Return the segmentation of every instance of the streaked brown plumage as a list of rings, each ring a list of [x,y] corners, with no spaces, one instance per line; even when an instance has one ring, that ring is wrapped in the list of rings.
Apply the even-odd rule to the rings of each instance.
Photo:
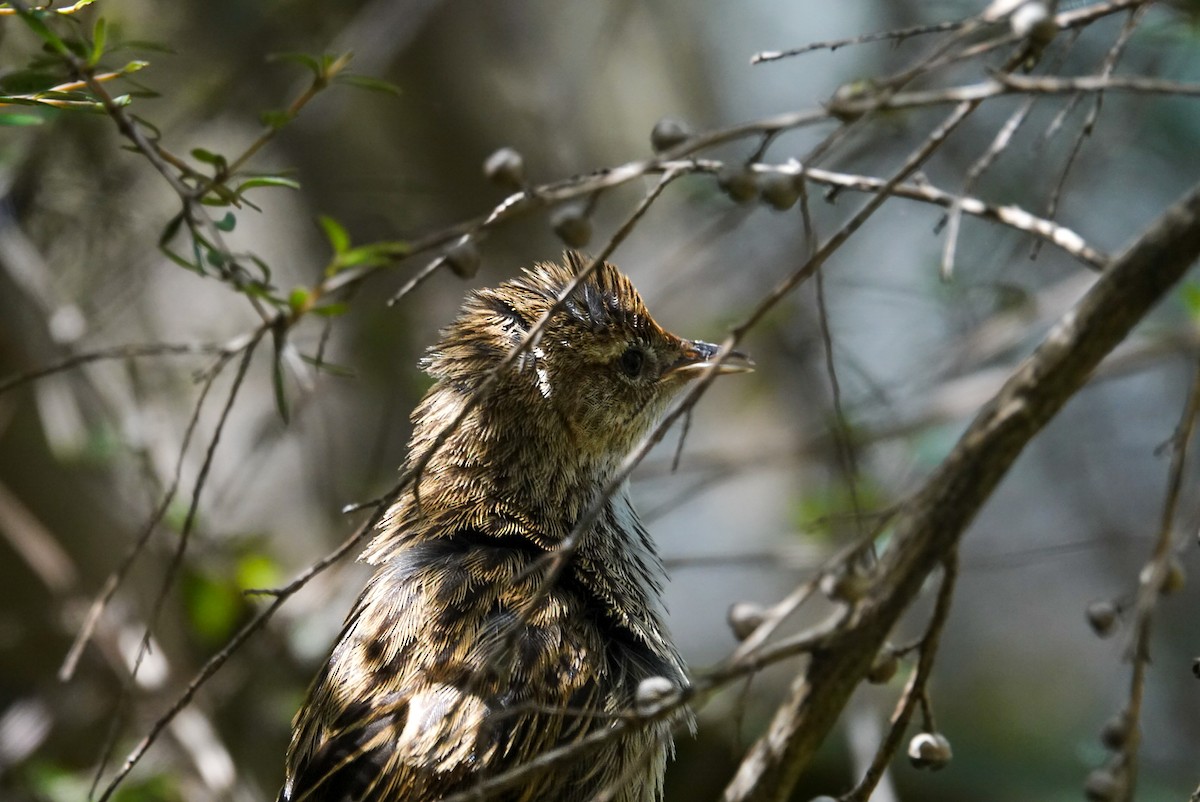
[[[584,737],[632,709],[639,682],[663,676],[680,688],[686,681],[682,662],[665,628],[661,603],[663,567],[625,492],[612,496],[556,584],[545,589],[538,559],[562,541],[633,447],[659,419],[669,401],[717,351],[713,345],[676,338],[654,323],[633,286],[615,267],[604,263],[551,319],[536,347],[522,356],[434,455],[420,477],[419,501],[410,491],[395,504],[362,559],[378,568],[348,617],[338,642],[297,717],[281,800],[397,800],[430,802],[471,787],[548,750]],[[491,370],[522,339],[582,267],[583,258],[568,252],[565,265],[542,264],[500,287],[474,293],[423,363],[436,382],[414,412],[409,466],[423,455]],[[671,740],[667,722],[630,729],[581,756],[487,798],[517,802],[586,800],[606,788],[617,802],[658,800]],[[738,354],[727,369],[746,366]]]

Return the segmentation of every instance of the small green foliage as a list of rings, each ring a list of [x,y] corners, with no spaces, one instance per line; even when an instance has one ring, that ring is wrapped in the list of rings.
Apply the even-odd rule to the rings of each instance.
[[[270,62],[288,62],[298,64],[308,69],[315,75],[320,75],[322,68],[322,64],[319,58],[303,52],[282,52],[268,55],[266,59]]]
[[[359,266],[382,266],[409,253],[410,248],[407,243],[399,241],[383,241],[353,248],[344,252],[338,260],[338,270]]]
[[[350,238],[344,227],[335,219],[326,215],[318,216],[318,222],[325,234],[335,255],[343,254],[349,248]]]
[[[214,644],[224,642],[233,633],[245,608],[244,600],[239,588],[222,576],[197,571],[185,574],[182,585],[185,603],[192,630],[206,644]]]
[[[8,73],[0,77],[0,91],[5,95],[32,95],[50,90],[62,83],[61,77],[57,74],[38,68],[29,68]]]
[[[344,302],[334,302],[316,307],[311,310],[314,314],[325,317],[334,317],[343,315],[348,311],[349,305]]]
[[[193,149],[191,152],[192,157],[198,161],[211,165],[215,168],[217,172],[224,172],[227,168],[228,164],[224,156],[199,147]]]
[[[351,57],[349,53],[337,55],[331,54],[324,54],[316,56],[300,52],[285,52],[268,56],[268,61],[281,61],[299,64],[312,72],[315,84],[320,87],[335,79],[343,72]]]
[[[236,225],[236,217],[233,212],[227,212],[224,217],[214,223],[219,230],[225,232],[232,232]]]
[[[858,477],[853,494],[843,480],[824,488],[807,494],[794,501],[792,519],[798,531],[808,535],[828,536],[840,533],[858,531],[853,519],[856,514],[868,515],[886,506],[886,498],[881,489],[863,477]],[[864,529],[869,528],[870,524],[864,524]]]
[[[45,122],[45,118],[38,114],[30,112],[0,112],[0,126],[17,127],[27,127],[40,125]]]
[[[90,769],[77,770],[47,759],[35,758],[26,763],[15,766],[13,776],[19,776],[17,788],[23,783],[34,794],[36,799],[46,802],[77,802],[93,795],[89,792],[92,782]],[[179,781],[170,775],[156,773],[131,777],[115,790],[111,798],[112,802],[180,802],[184,798],[179,788]]]
[[[402,92],[399,86],[389,81],[373,77],[350,73],[341,73],[335,77],[335,82],[371,91],[400,96]]]
[[[96,66],[105,52],[105,46],[107,42],[107,20],[103,17],[98,17],[93,27],[91,44],[87,59],[87,64],[90,68]]]
[[[355,247],[351,247],[350,235],[336,219],[326,215],[320,215],[318,221],[333,251],[333,256],[325,272],[326,277],[331,277],[344,270],[354,267],[376,267],[385,265],[408,254],[410,250],[408,243],[401,241],[383,241]]]
[[[1188,281],[1180,285],[1179,296],[1182,301],[1189,316],[1193,321],[1200,322],[1200,282]]]
[[[169,503],[163,519],[164,525],[173,532],[182,532],[186,524],[189,511],[190,505],[186,500],[176,497]]]
[[[286,391],[283,360],[284,352],[288,345],[286,337],[287,333],[286,323],[283,318],[278,318],[276,325],[272,329],[274,349],[272,357],[272,384],[274,397],[278,413],[285,424],[290,423],[290,407]],[[298,317],[308,303],[309,295],[307,290],[297,289],[293,290],[289,298],[289,304],[293,310],[293,315]]]
[[[279,130],[291,121],[295,115],[285,110],[267,110],[260,113],[260,122],[267,128],[271,130]]]
[[[276,174],[261,174],[249,178],[241,182],[235,190],[235,195],[240,198],[247,190],[259,187],[282,187],[297,190],[301,188],[300,183],[294,179]]]
[[[42,39],[49,48],[61,56],[70,57],[72,53],[63,40],[47,25],[45,20],[49,17],[56,17],[57,13],[39,9],[23,10],[17,6],[17,12],[29,29]]]
[[[310,291],[305,287],[296,287],[290,293],[288,297],[288,304],[293,313],[297,315],[301,314],[307,310],[310,304]]]
[[[277,564],[271,557],[265,554],[255,552],[251,552],[244,555],[238,560],[235,573],[237,586],[242,591],[267,589],[275,587],[280,584],[280,577],[281,573]]]

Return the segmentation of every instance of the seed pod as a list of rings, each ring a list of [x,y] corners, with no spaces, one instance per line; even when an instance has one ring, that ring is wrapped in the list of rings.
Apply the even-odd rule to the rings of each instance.
[[[1086,618],[1093,631],[1100,637],[1107,637],[1114,631],[1117,621],[1118,611],[1116,606],[1110,601],[1104,600],[1091,603],[1086,610]]]
[[[743,641],[747,638],[761,625],[765,618],[765,609],[756,603],[741,601],[731,605],[727,614],[728,623],[737,641]]]
[[[1045,3],[1036,0],[1022,4],[1012,13],[1009,20],[1012,31],[1018,36],[1023,38],[1028,37],[1041,46],[1048,44],[1057,35],[1058,29]]]
[[[899,662],[897,657],[890,647],[886,647],[877,654],[873,663],[867,674],[867,681],[874,684],[884,684],[890,681],[897,672]]]
[[[444,253],[444,258],[449,268],[458,276],[465,279],[474,277],[478,272],[481,262],[481,256],[475,243],[469,236],[464,236]]]
[[[1111,802],[1119,797],[1121,790],[1120,780],[1108,768],[1098,768],[1089,773],[1084,786],[1085,795],[1089,802]]]
[[[585,247],[591,238],[592,228],[590,221],[584,213],[581,207],[574,205],[569,205],[558,208],[551,216],[550,221],[554,231],[565,244],[573,248]]]
[[[650,716],[660,711],[668,702],[672,700],[677,690],[676,685],[670,680],[662,676],[652,676],[644,679],[640,682],[635,693],[635,708],[639,715]]]
[[[723,192],[736,202],[743,203],[753,200],[758,195],[758,185],[752,172],[742,166],[736,165],[724,165],[717,174],[718,185]]]
[[[1162,584],[1161,591],[1163,595],[1170,595],[1179,591],[1184,587],[1186,580],[1186,575],[1183,566],[1177,556],[1171,555],[1167,564],[1167,572]]]
[[[759,187],[763,200],[776,210],[783,211],[790,209],[796,202],[800,194],[797,185],[798,177],[791,174],[775,172],[760,174],[758,179]]]
[[[651,133],[651,142],[653,150],[657,153],[661,153],[681,144],[692,136],[692,131],[686,123],[677,119],[668,117],[660,119],[655,125]]]
[[[493,183],[507,189],[516,190],[522,189],[525,185],[524,162],[520,153],[511,147],[502,147],[491,154],[484,162],[483,170],[486,178]]]
[[[850,603],[857,602],[866,596],[870,588],[870,579],[853,568],[842,568],[823,575],[819,582],[820,589],[830,600]]]
[[[918,734],[911,739],[908,748],[908,754],[911,764],[918,769],[928,769],[934,772],[943,768],[951,761],[952,751],[949,742],[942,734],[924,732]]]
[[[1128,739],[1130,727],[1130,720],[1125,711],[1121,711],[1107,721],[1101,731],[1101,740],[1105,747],[1111,751],[1118,751],[1124,746]]]

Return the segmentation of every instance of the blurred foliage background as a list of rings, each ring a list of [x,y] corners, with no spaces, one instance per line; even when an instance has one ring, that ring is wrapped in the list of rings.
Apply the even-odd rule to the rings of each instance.
[[[282,585],[343,540],[363,514],[340,511],[388,490],[404,453],[409,411],[428,384],[415,362],[472,286],[493,284],[563,249],[543,212],[498,227],[481,243],[481,272],[466,281],[443,269],[392,307],[386,303],[428,260],[400,260],[356,288],[339,317],[305,319],[290,334],[300,353],[321,351],[338,370],[283,372],[289,422],[278,414],[269,350],[256,355],[214,455],[181,572],[153,629],[153,644],[128,695],[121,691],[170,561],[234,370],[217,377],[180,461],[211,354],[99,360],[0,393],[0,798],[66,801],[83,798],[109,738],[111,771],[201,667],[267,601],[244,590]],[[665,115],[702,130],[820,104],[842,85],[901,68],[926,46],[919,37],[750,66],[754,52],[977,14],[984,3],[857,0],[845,3],[410,0],[229,2],[104,0],[79,13],[86,26],[105,16],[116,62],[146,59],[130,109],[175,153],[239,154],[312,78],[302,64],[270,54],[353,52],[352,71],[394,83],[399,96],[338,84],[321,93],[250,162],[301,186],[250,191],[227,241],[262,258],[281,292],[318,281],[331,253],[317,216],[334,218],[356,243],[409,241],[487,212],[506,195],[482,176],[483,159],[503,145],[521,152],[529,180],[539,183],[651,156],[649,131]],[[732,601],[775,601],[857,529],[850,515],[894,504],[942,457],[969,416],[1093,278],[1069,255],[987,221],[965,220],[953,281],[938,281],[941,209],[893,199],[825,267],[831,347],[858,471],[852,493],[835,443],[833,398],[811,282],[792,295],[747,337],[759,371],[715,386],[694,413],[679,469],[670,471],[674,437],[641,467],[634,493],[672,568],[671,623],[692,666],[715,663],[735,645],[724,616]],[[1157,526],[1168,469],[1161,445],[1171,437],[1196,363],[1200,284],[1188,284],[1157,312],[1025,454],[965,540],[961,584],[931,688],[940,727],[954,743],[955,762],[934,776],[897,764],[877,799],[1077,800],[1084,775],[1104,758],[1097,733],[1122,702],[1128,680],[1124,638],[1097,639],[1083,618],[1087,604],[1131,592]],[[0,379],[55,363],[68,355],[133,344],[227,344],[260,319],[229,285],[176,266],[156,247],[179,199],[104,115],[37,111],[38,125],[0,127]],[[270,799],[279,785],[290,720],[367,573],[347,558],[307,585],[207,683],[117,793],[119,799]],[[667,329],[715,341],[806,254],[800,214],[732,203],[708,175],[677,181],[615,254]],[[1104,251],[1115,252],[1200,174],[1200,104],[1185,98],[1111,93],[1064,186],[1056,218]],[[1157,628],[1145,716],[1140,799],[1182,800],[1200,780],[1200,691],[1188,668],[1200,648],[1195,585],[1168,600]],[[681,737],[667,798],[715,799],[796,667],[785,663],[705,708],[698,738]],[[1045,135],[1064,100],[1045,98],[975,192],[1042,214],[1091,104],[1078,103],[1056,136]],[[894,704],[899,681],[862,690],[795,799],[845,790]],[[1200,80],[1197,28],[1184,7],[1152,7],[1132,37],[1121,70],[1183,81]],[[890,112],[840,146],[836,169],[882,176],[925,135],[926,112]],[[56,676],[87,609],[170,487],[179,461],[180,490],[114,597],[70,681]],[[923,169],[930,182],[953,189],[1021,99],[1012,97],[984,107]],[[1065,75],[1094,72],[1122,19],[1108,19],[1055,54]],[[15,17],[0,17],[0,69],[12,74],[37,54],[40,43]],[[600,242],[622,221],[649,183],[608,192],[591,215]],[[829,129],[788,131],[771,146],[778,159],[807,152]],[[846,193],[813,205],[818,231],[846,217]],[[1195,463],[1180,506],[1186,532],[1200,528]],[[746,159],[753,142],[719,148],[725,159]]]

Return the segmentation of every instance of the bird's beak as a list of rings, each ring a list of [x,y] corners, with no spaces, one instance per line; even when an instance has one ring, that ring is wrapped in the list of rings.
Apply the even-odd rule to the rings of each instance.
[[[749,372],[754,370],[754,363],[746,354],[735,350],[724,353],[718,363],[717,357],[720,351],[720,346],[699,340],[683,340],[682,345],[682,356],[669,368],[668,373],[698,375],[715,364],[715,372],[721,374]]]

